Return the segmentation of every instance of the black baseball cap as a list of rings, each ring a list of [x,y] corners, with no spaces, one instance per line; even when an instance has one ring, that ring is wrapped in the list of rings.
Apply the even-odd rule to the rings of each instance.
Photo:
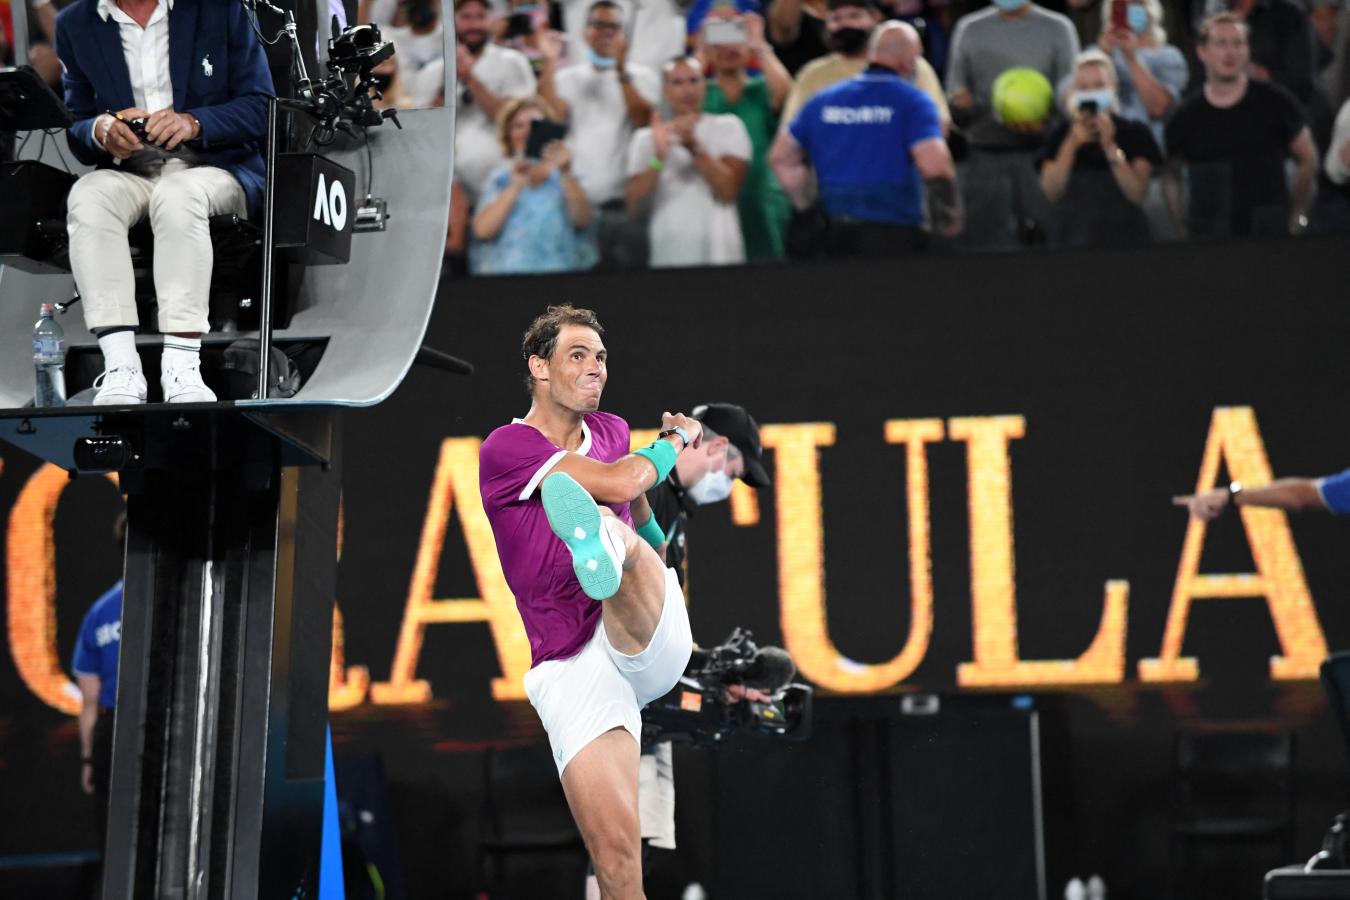
[[[757,423],[743,407],[728,403],[713,403],[697,406],[690,415],[718,434],[724,436],[742,453],[745,463],[744,473],[740,476],[742,481],[756,488],[769,487],[772,483],[762,463],[762,446]]]

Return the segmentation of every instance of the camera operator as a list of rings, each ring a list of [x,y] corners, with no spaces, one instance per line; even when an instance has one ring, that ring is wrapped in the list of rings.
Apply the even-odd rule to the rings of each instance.
[[[160,378],[165,402],[210,402],[217,399],[200,376],[200,335],[208,329],[208,296],[213,260],[208,218],[216,214],[258,212],[262,201],[265,166],[259,148],[267,132],[267,103],[274,90],[265,57],[241,4],[185,0],[77,0],[58,17],[57,50],[64,67],[65,101],[77,120],[68,130],[69,145],[79,161],[99,167],[76,182],[67,200],[71,267],[82,298],[86,325],[96,335],[105,360],[94,404],[140,404],[147,400],[147,386],[133,336],[139,323],[127,230],[148,215],[155,238],[154,273],[159,329],[165,336]]]
[[[1150,238],[1148,222],[1141,205],[1150,185],[1154,166],[1162,163],[1161,153],[1147,124],[1119,116],[1114,63],[1100,50],[1089,50],[1076,57],[1072,84],[1066,91],[1064,105],[1068,119],[1050,132],[1040,160],[1042,190],[1052,205],[1050,240],[1062,246],[1126,245],[1147,243]]]
[[[728,402],[699,405],[690,415],[703,423],[705,438],[698,449],[681,454],[670,474],[646,493],[653,518],[638,531],[651,543],[659,531],[667,565],[675,569],[682,583],[685,578],[684,563],[688,520],[698,506],[721,502],[729,497],[733,480],[738,478],[756,489],[770,486],[771,482],[762,464],[762,450],[757,423],[743,407]]]

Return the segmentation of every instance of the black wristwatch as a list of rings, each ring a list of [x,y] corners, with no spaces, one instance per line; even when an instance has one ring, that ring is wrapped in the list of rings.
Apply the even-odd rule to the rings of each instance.
[[[664,439],[672,435],[678,435],[682,440],[686,449],[691,443],[691,440],[686,430],[681,427],[677,426],[674,428],[662,431],[658,435],[658,439]]]
[[[1240,481],[1231,481],[1228,487],[1228,506],[1235,508],[1238,506],[1237,500],[1243,489],[1243,487]]]

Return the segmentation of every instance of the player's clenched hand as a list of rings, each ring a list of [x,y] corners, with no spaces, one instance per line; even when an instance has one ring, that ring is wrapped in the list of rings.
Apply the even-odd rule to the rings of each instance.
[[[700,447],[703,431],[702,424],[698,420],[688,417],[681,413],[664,412],[662,416],[662,431],[669,430],[679,427],[683,428],[690,437],[689,446],[695,448]]]

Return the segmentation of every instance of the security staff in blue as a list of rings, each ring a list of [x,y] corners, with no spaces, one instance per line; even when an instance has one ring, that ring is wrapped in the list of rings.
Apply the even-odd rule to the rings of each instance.
[[[1246,506],[1278,508],[1288,512],[1327,511],[1340,515],[1350,515],[1350,468],[1336,474],[1318,478],[1284,477],[1262,486],[1245,486],[1236,480],[1227,486],[1196,494],[1173,497],[1174,505],[1186,507],[1192,515],[1205,521],[1213,520],[1231,507]]]
[[[116,702],[118,659],[120,648],[123,585],[120,580],[95,602],[85,615],[76,644],[72,667],[81,696],[81,707],[78,720],[81,752],[81,785],[85,793],[94,797],[101,846],[106,835],[107,796],[112,754],[113,712]]]
[[[891,21],[875,28],[869,45],[868,66],[860,75],[824,90],[811,99],[776,140],[769,162],[797,210],[807,210],[813,203],[811,169],[818,185],[820,205],[828,220],[826,251],[837,256],[891,256],[924,246],[926,236],[924,202],[926,193],[935,230],[944,237],[955,236],[961,229],[961,210],[954,166],[933,100],[909,83],[921,44],[917,32],[909,24]]]
[[[254,215],[260,210],[264,185],[262,146],[267,130],[268,98],[275,92],[262,48],[238,0],[76,0],[58,16],[57,51],[64,67],[65,100],[77,120],[67,131],[71,149],[82,162],[98,167],[75,182],[68,199],[67,221],[71,264],[88,327],[96,336],[105,361],[94,404],[127,405],[147,402],[147,386],[133,334],[139,324],[127,230],[147,217],[154,234],[154,277],[159,331],[165,335],[160,382],[164,402],[211,402],[217,399],[200,375],[201,334],[208,331],[209,289],[214,259],[208,220],[218,214]]]

